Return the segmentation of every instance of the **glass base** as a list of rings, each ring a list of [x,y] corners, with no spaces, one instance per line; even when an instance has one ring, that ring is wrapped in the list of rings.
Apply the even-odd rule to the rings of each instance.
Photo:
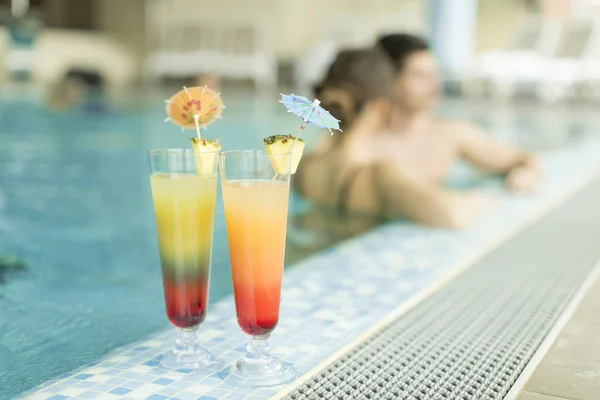
[[[220,361],[216,360],[214,356],[209,351],[199,348],[192,352],[178,352],[175,348],[164,355],[159,364],[163,368],[171,370],[186,369],[196,370],[201,369],[219,370],[223,365]]]
[[[177,329],[177,337],[174,348],[164,355],[159,364],[163,368],[171,370],[185,369],[190,370],[208,369],[213,370],[218,370],[223,367],[223,363],[215,358],[213,354],[199,346],[198,340],[196,334],[196,329]]]
[[[251,361],[245,358],[238,360],[231,368],[230,374],[228,381],[237,385],[253,387],[265,387],[283,385],[291,382],[297,377],[297,373],[291,365],[280,362],[277,358],[270,357],[267,359]]]
[[[298,375],[291,365],[283,363],[278,359],[269,354],[268,335],[256,336],[248,335],[247,353],[230,368],[230,376],[227,380],[232,383],[243,386],[258,387],[277,386],[291,382]]]

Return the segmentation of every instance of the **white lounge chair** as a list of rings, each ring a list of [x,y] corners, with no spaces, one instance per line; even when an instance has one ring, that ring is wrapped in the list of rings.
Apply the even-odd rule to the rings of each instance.
[[[202,73],[213,72],[223,77],[238,78],[250,78],[259,86],[274,86],[277,81],[277,62],[272,48],[269,44],[267,32],[261,28],[260,24],[250,25],[246,23],[228,22],[213,23],[200,21],[185,21],[177,20],[159,31],[158,47],[149,53],[144,64],[144,73],[146,80],[153,80],[163,77],[194,77]]]
[[[102,76],[109,89],[127,87],[135,83],[138,73],[135,60],[130,51],[117,41],[105,35],[93,32],[70,30],[48,29],[42,29],[39,34],[33,46],[29,49],[23,49],[6,47],[5,62],[6,72],[29,71],[34,82],[44,85],[51,85],[63,79],[70,70],[81,70],[95,72]]]
[[[551,56],[535,55],[525,58],[521,58],[505,65],[503,72],[499,71],[490,79],[496,93],[500,93],[504,98],[512,95],[521,87],[532,87],[542,102],[554,102],[572,94],[579,85],[588,83],[595,76],[600,78],[598,70],[598,62],[600,39],[599,24],[592,20],[574,20],[567,23],[562,30],[555,52]]]
[[[544,57],[549,57],[556,51],[561,35],[561,25],[555,21],[544,18],[538,15],[527,15],[520,18],[506,49],[490,50],[476,56],[470,69],[465,87],[468,94],[479,94],[487,83],[492,83],[496,95],[509,98],[513,93],[513,78],[521,66]]]
[[[542,60],[537,68],[540,73],[534,77],[540,98],[546,102],[555,102],[565,98],[575,96],[578,89],[592,88],[600,83],[600,22],[592,20],[579,20],[569,24],[555,56],[549,59]]]

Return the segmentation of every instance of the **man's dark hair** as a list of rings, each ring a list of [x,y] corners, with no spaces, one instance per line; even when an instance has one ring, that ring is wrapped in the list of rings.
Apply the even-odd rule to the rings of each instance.
[[[407,34],[391,34],[380,37],[377,41],[376,46],[383,50],[390,58],[393,62],[398,72],[403,68],[407,58],[415,52],[426,51],[430,50],[430,47],[426,40],[418,36]]]

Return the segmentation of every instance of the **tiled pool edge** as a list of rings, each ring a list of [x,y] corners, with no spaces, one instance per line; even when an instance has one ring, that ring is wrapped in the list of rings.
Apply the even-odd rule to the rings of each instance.
[[[286,273],[281,326],[274,332],[273,349],[285,359],[294,361],[301,373],[306,371],[380,321],[401,304],[421,293],[441,278],[458,273],[457,268],[469,266],[475,258],[467,256],[477,249],[480,255],[488,251],[492,242],[501,242],[498,232],[504,233],[502,240],[509,236],[507,232],[525,227],[524,218],[531,222],[596,176],[600,168],[600,161],[574,162],[583,160],[579,151],[564,159],[547,160],[550,181],[538,199],[506,198],[502,210],[469,230],[453,233],[399,224],[387,225],[365,235],[345,242],[331,250],[312,257]],[[95,392],[103,398],[141,398],[164,399],[266,398],[275,393],[275,389],[242,390],[227,384],[224,374],[207,376],[163,372],[155,367],[156,357],[170,346],[173,333],[169,330],[152,335],[149,339],[118,349],[93,365],[87,366],[56,380],[47,383],[27,394],[25,398],[92,398]],[[210,349],[224,356],[226,363],[239,356],[244,339],[235,322],[232,299],[228,297],[214,306],[200,335]],[[572,178],[583,171],[589,172],[573,185]],[[390,244],[395,238],[402,240],[394,250]],[[305,327],[308,315],[313,317]]]

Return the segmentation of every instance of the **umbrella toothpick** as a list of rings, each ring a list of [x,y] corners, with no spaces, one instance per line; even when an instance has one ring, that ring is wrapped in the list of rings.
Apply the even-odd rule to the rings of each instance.
[[[299,131],[294,139],[294,140],[292,144],[290,147],[290,151],[293,150],[294,146],[299,138],[301,134],[304,130],[305,129],[305,125],[304,122],[301,126]]]
[[[199,117],[198,114],[194,114],[194,121],[195,123],[197,136],[199,140],[202,139],[201,136],[199,121]]]
[[[171,121],[171,117],[168,117],[164,119],[165,124],[166,123],[170,121]]]
[[[312,106],[309,113],[308,114],[304,119],[299,131],[294,139],[294,140],[290,148],[292,151],[294,147],[296,143],[301,134],[304,130],[305,129],[305,125],[309,120],[312,115],[318,106],[319,106],[320,102],[317,98],[312,102]]]

